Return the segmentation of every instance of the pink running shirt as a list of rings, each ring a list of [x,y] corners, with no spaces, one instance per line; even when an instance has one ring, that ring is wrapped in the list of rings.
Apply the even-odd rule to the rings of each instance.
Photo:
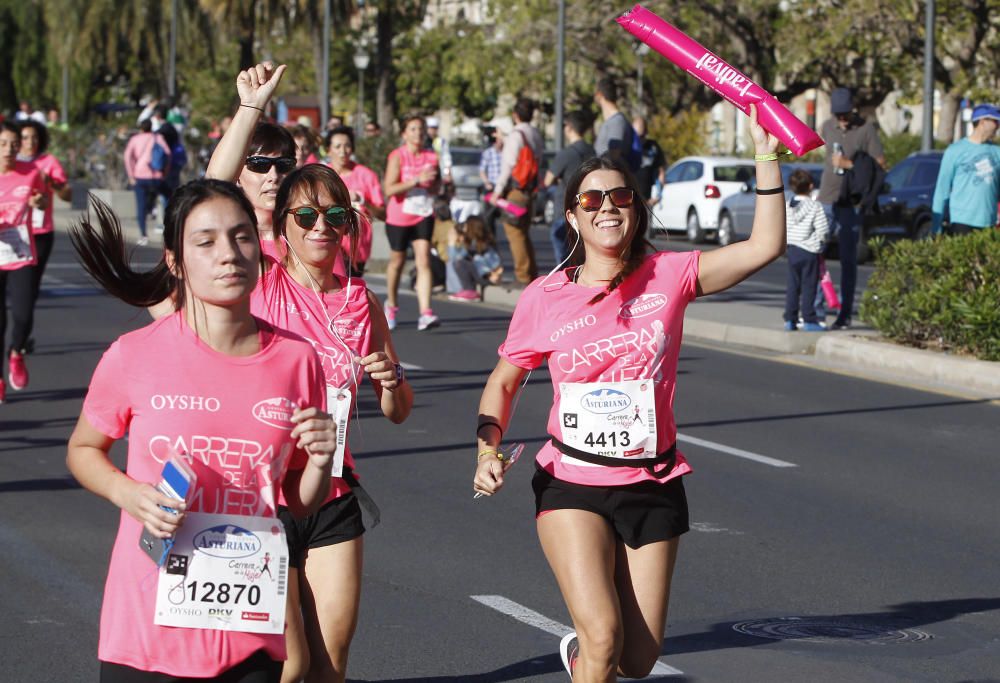
[[[367,262],[371,256],[372,236],[371,216],[368,206],[381,207],[385,205],[381,184],[375,172],[359,163],[349,172],[340,176],[350,192],[360,194],[364,201],[361,212],[363,218],[360,222],[360,233],[357,248],[357,252],[354,256],[355,262]],[[351,239],[346,236],[342,241],[342,252],[346,261],[351,248]],[[341,263],[334,271],[336,275],[345,275],[346,271]]]
[[[314,347],[320,359],[326,383],[334,387],[348,387],[352,393],[352,417],[359,391],[367,389],[367,377],[362,370],[353,364],[353,354],[363,357],[371,353],[371,326],[367,290],[364,280],[352,277],[349,299],[345,280],[341,279],[345,287],[337,292],[318,295],[311,289],[304,287],[295,281],[283,266],[272,259],[267,259],[269,268],[260,280],[251,297],[251,309],[253,314],[306,339]],[[351,489],[343,478],[333,477],[327,502],[348,493]],[[345,467],[355,468],[355,463],[348,444],[345,451]],[[329,319],[333,319],[340,340],[328,330]],[[351,349],[350,356],[341,341]]]
[[[28,163],[15,163],[15,167],[6,173],[0,174],[0,229],[15,229],[9,226],[26,225],[31,226],[31,232],[34,233],[33,212],[28,203],[33,192],[45,192],[45,187],[38,169]],[[22,268],[26,262],[2,270]],[[35,251],[32,238],[32,251]]]
[[[63,168],[58,160],[51,154],[45,153],[29,161],[19,161],[18,164],[32,165],[47,176],[53,183],[59,185],[67,182],[67,177]],[[42,221],[33,220],[33,230],[35,234],[46,234],[54,231],[53,212],[53,203],[54,193],[49,186],[45,185],[45,194],[48,201],[44,213],[44,217]],[[39,216],[36,212],[35,217]]]
[[[525,289],[516,307],[506,339],[499,348],[500,356],[517,367],[530,370],[547,361],[555,398],[546,427],[550,435],[560,437],[562,427],[559,423],[560,382],[631,381],[645,377],[660,363],[654,390],[657,420],[657,453],[662,452],[676,441],[676,425],[672,409],[685,308],[696,297],[699,251],[682,253],[662,252],[651,255],[615,290],[594,306],[587,303],[601,288],[583,287],[572,282],[573,268],[556,273],[541,287],[541,277]],[[536,456],[537,464],[558,479],[583,485],[614,486],[647,481],[663,482],[692,471],[680,452],[671,475],[660,480],[644,468],[611,467],[564,461],[565,456],[548,441]]]
[[[389,153],[389,159],[395,157],[399,159],[400,176],[398,181],[406,182],[416,178],[424,168],[430,166],[438,168],[438,156],[433,150],[424,149],[415,154],[411,152],[407,146],[403,145]],[[423,216],[408,214],[403,211],[403,204],[407,193],[402,193],[390,197],[388,201],[386,222],[394,226],[405,227],[416,225],[427,217]]]
[[[198,476],[190,511],[275,517],[275,491],[287,468],[302,469],[307,461],[303,452],[292,449],[290,422],[273,418],[274,411],[301,404],[325,408],[322,369],[310,344],[259,319],[261,350],[252,356],[233,357],[220,354],[200,341],[178,312],[119,338],[105,353],[95,371],[82,410],[86,418],[99,432],[118,440],[128,433],[127,475],[137,481],[157,483],[170,447],[183,454]],[[157,569],[139,547],[142,525],[123,510],[110,562],[101,614],[99,660],[182,677],[213,677],[264,649],[273,660],[285,660],[284,636],[159,626],[154,624]],[[269,409],[268,421],[258,416],[261,406]]]

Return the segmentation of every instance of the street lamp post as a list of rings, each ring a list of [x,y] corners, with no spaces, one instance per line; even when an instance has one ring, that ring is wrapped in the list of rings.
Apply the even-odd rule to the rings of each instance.
[[[330,92],[329,91],[329,54],[330,32],[331,17],[330,6],[330,0],[323,0],[322,53],[320,99],[320,131],[325,130],[329,119]]]
[[[358,71],[358,115],[355,127],[356,131],[356,135],[359,139],[363,135],[364,117],[364,73],[370,61],[370,57],[366,51],[364,44],[359,44],[353,56],[353,62]]]

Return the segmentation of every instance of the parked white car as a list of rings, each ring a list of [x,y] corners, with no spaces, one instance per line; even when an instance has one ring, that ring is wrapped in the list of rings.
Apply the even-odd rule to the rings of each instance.
[[[659,200],[652,209],[653,216],[652,229],[686,233],[689,240],[694,243],[700,243],[717,230],[720,205],[724,199],[740,191],[744,184],[754,177],[755,168],[752,160],[735,157],[711,156],[693,156],[680,159],[667,169],[665,182]]]

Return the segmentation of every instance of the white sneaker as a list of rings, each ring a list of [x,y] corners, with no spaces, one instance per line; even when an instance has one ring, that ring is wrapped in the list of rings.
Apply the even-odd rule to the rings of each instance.
[[[571,632],[562,638],[559,646],[561,659],[564,666],[571,679],[573,676],[573,669],[579,654],[579,643],[576,632]]]
[[[136,242],[137,246],[144,246],[148,245],[149,241],[147,237],[144,236],[139,238]]]
[[[440,321],[438,317],[432,313],[430,314],[422,314],[419,316],[417,329],[420,331],[426,330],[440,325]]]
[[[386,302],[384,309],[388,328],[390,331],[395,330],[397,322],[396,319],[398,311],[398,307],[390,305]]]

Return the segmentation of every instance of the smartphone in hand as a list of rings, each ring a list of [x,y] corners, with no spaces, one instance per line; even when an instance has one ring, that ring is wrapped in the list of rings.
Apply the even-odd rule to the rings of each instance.
[[[160,480],[154,488],[162,494],[178,500],[186,501],[193,492],[196,484],[196,476],[194,471],[176,455],[170,458],[164,465]],[[169,551],[173,544],[173,538],[158,538],[150,532],[144,526],[139,541],[140,548],[160,567],[165,562]],[[162,509],[173,514],[178,514],[176,509],[160,505]]]

